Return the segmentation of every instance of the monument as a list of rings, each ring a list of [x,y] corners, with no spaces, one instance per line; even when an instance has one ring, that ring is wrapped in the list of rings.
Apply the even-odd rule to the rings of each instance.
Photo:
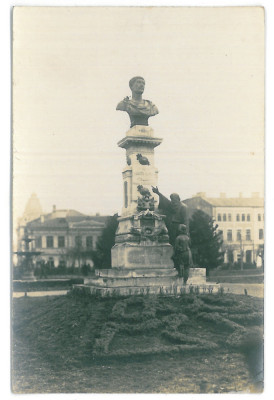
[[[205,268],[186,268],[186,272],[179,275],[175,266],[173,245],[175,241],[179,224],[187,225],[185,208],[181,203],[178,195],[173,194],[170,201],[162,196],[157,188],[158,172],[154,162],[154,149],[162,143],[162,139],[154,135],[154,131],[148,124],[149,118],[159,113],[157,107],[150,101],[142,98],[145,86],[144,78],[138,76],[131,79],[129,85],[132,92],[132,98],[127,97],[118,104],[116,109],[128,113],[131,125],[124,138],[118,142],[118,146],[126,151],[125,158],[125,166],[122,172],[123,182],[123,205],[121,215],[118,219],[118,226],[115,237],[115,244],[111,251],[111,269],[96,270],[96,279],[86,278],[84,282],[92,292],[99,292],[103,295],[112,294],[117,290],[120,294],[155,293],[173,293],[186,288],[184,284],[206,284],[206,275]],[[159,208],[159,195],[160,205],[169,210],[163,214]]]
[[[27,280],[31,281],[36,279],[34,275],[34,271],[33,258],[38,256],[42,253],[38,251],[34,251],[30,250],[30,243],[35,239],[29,237],[25,234],[25,235],[22,239],[23,244],[24,242],[24,250],[14,252],[14,255],[15,254],[21,258],[23,258],[23,260],[21,259],[20,267],[22,272],[22,280]]]

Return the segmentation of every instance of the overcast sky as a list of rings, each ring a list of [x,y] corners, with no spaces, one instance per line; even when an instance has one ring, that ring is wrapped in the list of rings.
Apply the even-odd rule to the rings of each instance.
[[[44,211],[50,211],[54,203],[59,208],[72,208],[88,214],[120,212],[122,205],[122,169],[125,164],[125,151],[116,145],[130,127],[128,114],[116,110],[117,103],[131,93],[127,83],[132,76],[141,75],[146,79],[146,88],[143,97],[153,101],[159,109],[159,114],[148,121],[157,135],[165,140],[155,151],[155,161],[159,171],[159,190],[167,195],[175,191],[184,199],[201,190],[213,197],[224,191],[229,196],[237,196],[240,191],[248,197],[253,192],[264,192],[264,18],[263,9],[254,7],[216,8],[39,8],[22,7],[14,10],[13,85],[14,181],[14,196],[15,218],[22,214],[27,200],[34,191],[39,198]]]

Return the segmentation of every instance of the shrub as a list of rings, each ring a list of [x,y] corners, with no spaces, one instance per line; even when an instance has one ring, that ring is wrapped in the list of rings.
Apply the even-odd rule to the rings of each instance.
[[[91,272],[91,268],[90,265],[86,264],[84,264],[81,268],[81,273],[85,276],[86,276]]]
[[[188,322],[189,322],[189,319],[187,315],[183,314],[173,314],[162,318],[162,322],[163,322],[165,326],[167,326],[169,331],[172,330],[177,330],[179,326]]]
[[[262,325],[263,323],[263,314],[260,312],[254,312],[250,314],[243,313],[245,314],[240,314],[230,315],[229,318],[235,322],[236,322],[245,326],[250,325]]]
[[[107,353],[109,349],[109,346],[116,333],[118,329],[118,327],[117,326],[112,324],[106,323],[102,328],[101,333],[101,337],[95,340],[95,344],[94,346],[93,353],[94,355],[102,353]]]
[[[162,322],[155,318],[146,321],[140,322],[139,323],[134,325],[123,323],[121,324],[119,328],[119,332],[128,333],[126,334],[132,335],[141,334],[159,329],[159,328],[162,324]]]
[[[200,318],[201,320],[212,323],[213,324],[220,328],[224,328],[227,330],[233,331],[241,327],[240,325],[234,322],[222,317],[219,313],[216,312],[208,314],[209,313],[207,313],[202,312],[197,315],[198,320]]]
[[[244,352],[251,350],[254,348],[263,344],[263,334],[262,329],[258,327],[246,328],[240,327],[242,328],[237,329],[230,335],[226,341],[227,345],[228,345],[233,348]]]
[[[165,330],[162,333],[163,337],[164,337],[173,343],[186,344],[193,344],[208,348],[210,346],[211,349],[215,349],[219,346],[215,343],[209,342],[209,341],[193,337],[190,336],[177,331],[173,331]]]
[[[120,300],[122,301],[118,301],[114,306],[111,313],[110,318],[114,319],[118,319],[124,316],[125,311],[127,304],[125,300]]]

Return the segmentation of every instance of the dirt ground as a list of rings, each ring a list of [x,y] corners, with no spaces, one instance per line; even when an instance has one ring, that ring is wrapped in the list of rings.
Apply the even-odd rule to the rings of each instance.
[[[14,299],[13,312],[13,326],[12,385],[14,393],[214,393],[237,392],[261,392],[263,387],[262,322],[263,303],[262,299],[226,294],[222,296],[221,295],[189,295],[176,298],[153,296],[110,299],[82,298],[71,296]]]

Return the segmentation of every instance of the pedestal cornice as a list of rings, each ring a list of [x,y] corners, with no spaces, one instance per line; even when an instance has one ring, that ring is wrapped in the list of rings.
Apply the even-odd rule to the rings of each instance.
[[[153,148],[154,148],[161,144],[163,140],[164,139],[159,138],[143,137],[130,136],[126,136],[117,143],[119,147],[127,149],[132,146],[135,145],[148,145]]]

